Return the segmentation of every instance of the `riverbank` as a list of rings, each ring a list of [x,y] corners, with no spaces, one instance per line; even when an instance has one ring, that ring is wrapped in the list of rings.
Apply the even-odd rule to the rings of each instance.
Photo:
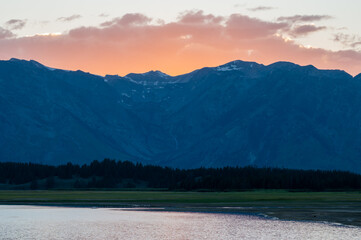
[[[153,211],[205,212],[234,213],[240,213],[265,215],[269,217],[275,217],[284,220],[311,221],[323,221],[332,222],[361,227],[361,192],[291,192],[279,190],[263,190],[265,191],[229,192],[194,192],[142,191],[0,191],[0,204],[38,205],[57,206],[88,207],[113,207],[130,208],[130,210],[135,210],[140,207]]]

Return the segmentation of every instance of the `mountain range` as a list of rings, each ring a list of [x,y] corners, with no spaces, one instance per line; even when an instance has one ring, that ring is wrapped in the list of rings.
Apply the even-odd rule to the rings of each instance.
[[[253,62],[235,61],[216,67],[207,67],[180,76],[170,76],[157,70],[141,74],[132,73],[123,77],[114,75],[99,76],[80,71],[69,71],[51,68],[32,60],[13,59],[0,62],[0,161],[29,162],[59,165],[68,162],[82,164],[97,159],[111,158],[164,166],[183,168],[237,166],[259,166],[304,169],[336,169],[361,173],[361,75],[354,77],[341,70],[320,70],[312,66],[301,66],[287,62],[278,62],[267,66]]]

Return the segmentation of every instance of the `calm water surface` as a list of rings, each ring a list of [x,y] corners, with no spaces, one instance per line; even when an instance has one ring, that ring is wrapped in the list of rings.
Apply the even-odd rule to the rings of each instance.
[[[230,214],[192,213],[145,211],[130,211],[123,209],[97,208],[40,207],[28,206],[0,206],[0,239],[119,239],[226,239],[343,239],[361,239],[361,228],[340,226],[322,223],[270,220],[255,216]]]

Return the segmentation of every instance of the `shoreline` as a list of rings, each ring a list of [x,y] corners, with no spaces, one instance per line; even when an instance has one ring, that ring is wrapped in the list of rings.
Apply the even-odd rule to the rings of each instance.
[[[190,212],[206,212],[232,214],[249,214],[262,216],[266,216],[271,219],[276,218],[281,220],[302,221],[327,222],[361,227],[361,192],[290,192],[279,190],[266,190],[246,192],[208,192],[134,191],[60,191],[48,190],[25,191],[17,190],[15,191],[0,191],[0,205],[20,205],[66,207],[113,208],[125,208],[129,210],[136,210],[136,208],[145,208],[146,211],[167,211]]]

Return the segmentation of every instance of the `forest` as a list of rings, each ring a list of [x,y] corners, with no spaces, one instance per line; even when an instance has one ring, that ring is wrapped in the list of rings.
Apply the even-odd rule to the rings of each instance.
[[[238,191],[256,189],[279,189],[313,191],[346,190],[361,190],[361,175],[353,173],[341,171],[299,170],[275,168],[259,168],[251,166],[241,167],[208,168],[188,169],[180,169],[135,163],[127,161],[119,161],[108,159],[101,161],[94,161],[89,164],[80,165],[69,163],[57,166],[29,163],[16,163],[10,162],[0,163],[0,189],[109,189],[154,189],[188,191]]]

